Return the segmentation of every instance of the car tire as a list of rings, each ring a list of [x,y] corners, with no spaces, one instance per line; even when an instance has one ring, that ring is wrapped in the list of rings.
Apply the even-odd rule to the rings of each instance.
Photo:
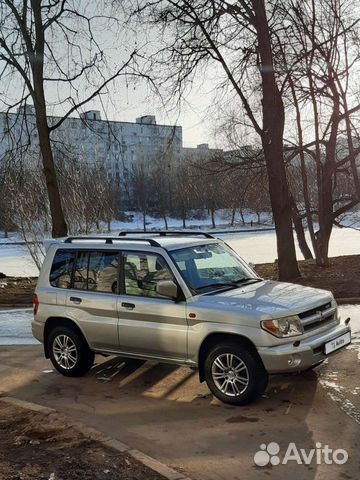
[[[62,374],[69,377],[78,377],[83,375],[89,371],[93,365],[95,356],[94,352],[91,351],[81,334],[74,329],[64,326],[58,326],[51,331],[48,338],[48,351],[54,367]]]
[[[268,382],[268,375],[258,354],[255,349],[244,342],[226,342],[212,348],[208,353],[206,357],[204,366],[205,378],[208,386],[212,393],[222,402],[234,405],[245,405],[254,401],[263,394],[266,389]]]

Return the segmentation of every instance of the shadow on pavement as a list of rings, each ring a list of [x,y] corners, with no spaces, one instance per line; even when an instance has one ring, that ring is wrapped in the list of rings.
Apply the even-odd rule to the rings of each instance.
[[[245,407],[238,407],[222,404],[211,396],[205,384],[199,384],[197,372],[187,368],[133,360],[126,360],[119,357],[97,358],[97,363],[87,376],[80,378],[66,378],[57,373],[43,357],[41,346],[2,348],[0,352],[0,371],[3,389],[10,395],[52,407],[129,444],[174,467],[184,471],[195,479],[255,479],[271,477],[280,479],[295,476],[297,480],[310,480],[324,476],[327,480],[352,478],[358,470],[357,457],[351,457],[346,465],[317,465],[315,461],[308,465],[299,465],[294,461],[284,465],[268,465],[264,467],[257,467],[254,462],[254,454],[263,446],[275,441],[280,447],[279,457],[283,456],[290,442],[294,442],[298,448],[309,450],[318,442],[337,448],[355,449],[359,430],[326,396],[318,385],[316,373],[272,377],[265,396],[255,403]],[[339,431],[343,434],[340,440]]]

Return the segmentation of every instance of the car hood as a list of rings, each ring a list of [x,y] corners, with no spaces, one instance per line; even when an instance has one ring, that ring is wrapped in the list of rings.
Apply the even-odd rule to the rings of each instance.
[[[309,287],[305,287],[301,285],[267,280],[258,282],[222,292],[198,296],[198,305],[222,308],[226,310],[234,310],[245,311],[254,315],[269,316],[274,318],[289,315],[294,315],[319,306],[332,300],[333,296],[331,292],[324,290]]]

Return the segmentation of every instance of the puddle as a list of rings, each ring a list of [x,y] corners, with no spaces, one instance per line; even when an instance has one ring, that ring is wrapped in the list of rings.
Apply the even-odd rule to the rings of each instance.
[[[356,352],[359,362],[354,361],[353,371],[347,374],[346,368],[342,368],[343,364],[338,362],[336,359],[327,361],[316,370],[319,377],[319,382],[326,391],[330,398],[350,417],[360,424],[360,418],[359,397],[360,389],[359,382],[360,360],[360,305],[342,305],[339,309],[342,319],[349,317],[351,318],[352,336],[352,344],[345,348],[347,350]],[[355,381],[354,385],[352,374],[354,374]],[[331,367],[332,364],[338,367]]]

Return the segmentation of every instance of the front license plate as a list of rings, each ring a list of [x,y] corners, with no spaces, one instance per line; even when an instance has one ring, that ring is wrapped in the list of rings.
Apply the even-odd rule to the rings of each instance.
[[[325,344],[325,354],[328,354],[341,348],[351,343],[351,336],[350,332],[347,332],[347,333],[340,336],[330,341]]]

